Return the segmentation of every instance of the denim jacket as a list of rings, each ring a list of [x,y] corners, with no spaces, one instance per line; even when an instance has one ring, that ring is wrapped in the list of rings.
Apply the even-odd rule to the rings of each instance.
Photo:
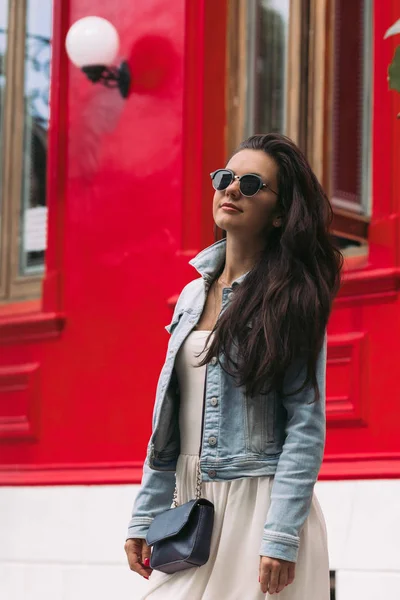
[[[322,461],[325,439],[325,392],[326,340],[317,361],[317,380],[321,400],[314,402],[314,390],[310,387],[291,395],[285,395],[299,388],[304,381],[305,372],[303,365],[295,364],[288,370],[282,396],[276,393],[247,397],[244,388],[235,386],[233,378],[222,369],[215,356],[206,367],[205,400],[200,464],[203,481],[226,481],[238,478],[268,476],[274,476],[270,506],[267,512],[259,554],[295,562],[298,554],[300,532],[309,513],[314,487]],[[185,339],[200,319],[210,284],[225,259],[226,243],[223,239],[199,253],[190,263],[202,276],[189,283],[183,290],[177,302],[171,322],[165,329],[171,334],[165,361],[159,377],[153,415],[153,427],[143,471],[142,483],[134,505],[127,538],[144,538],[151,522],[156,515],[170,508],[175,484],[175,471],[180,449],[179,416],[179,388],[174,366],[176,355]],[[246,275],[244,275],[222,291],[222,311],[228,306],[237,287]]]

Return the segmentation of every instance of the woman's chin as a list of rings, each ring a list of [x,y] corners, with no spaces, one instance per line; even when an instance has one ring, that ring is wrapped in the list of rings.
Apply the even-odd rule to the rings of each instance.
[[[227,215],[222,215],[224,216],[219,215],[215,220],[214,218],[216,224],[219,228],[228,232],[231,231],[237,231],[243,228],[243,224],[238,222],[238,219],[233,215]]]

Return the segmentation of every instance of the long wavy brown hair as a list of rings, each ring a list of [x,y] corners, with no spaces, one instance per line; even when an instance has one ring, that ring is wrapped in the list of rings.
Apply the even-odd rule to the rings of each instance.
[[[325,193],[302,152],[288,137],[272,133],[264,135],[255,135],[242,142],[235,153],[245,149],[261,150],[274,159],[278,166],[278,214],[283,214],[283,225],[266,234],[265,247],[258,261],[235,292],[230,306],[223,312],[216,324],[212,340],[201,364],[207,364],[213,356],[219,356],[222,367],[235,378],[237,385],[244,386],[248,395],[266,394],[273,390],[283,393],[285,374],[294,361],[300,360],[305,369],[305,377],[301,386],[294,393],[310,385],[314,388],[316,400],[320,397],[316,378],[316,362],[323,343],[333,300],[339,288],[343,256],[333,244],[329,229],[332,218],[332,209]]]

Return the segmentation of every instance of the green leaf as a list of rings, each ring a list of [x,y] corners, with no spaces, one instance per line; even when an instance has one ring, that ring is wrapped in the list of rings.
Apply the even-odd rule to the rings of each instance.
[[[392,62],[389,66],[388,73],[389,85],[389,89],[394,89],[400,92],[400,45],[396,49]]]

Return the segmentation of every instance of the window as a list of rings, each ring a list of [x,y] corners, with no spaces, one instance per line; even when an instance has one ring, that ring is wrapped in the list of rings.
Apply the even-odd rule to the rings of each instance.
[[[332,39],[328,48],[328,71],[326,81],[326,93],[331,99],[332,108],[325,127],[328,144],[324,170],[324,184],[329,193],[335,212],[334,230],[339,236],[363,243],[367,241],[369,218],[371,214],[371,129],[372,89],[372,0],[356,0],[349,2],[342,0],[334,0],[328,14],[328,21],[332,34]]]
[[[227,148],[229,154],[242,138],[253,133],[279,131],[294,139],[305,152],[313,168],[330,197],[334,210],[333,231],[341,248],[366,247],[371,209],[371,165],[372,23],[372,0],[248,0],[234,0],[229,3],[230,9],[228,31],[228,105]]]
[[[229,89],[228,118],[228,153],[232,152],[242,139],[257,132],[284,132],[286,116],[285,106],[286,102],[287,60],[289,13],[290,0],[234,0],[229,3],[228,56]]]
[[[49,117],[49,98],[52,13],[52,0],[0,0],[0,63],[1,67],[0,90],[1,125],[0,132],[1,161],[0,174],[0,251],[1,255],[0,272],[0,301],[6,302],[40,297],[45,258],[47,226],[46,187],[47,140]]]

